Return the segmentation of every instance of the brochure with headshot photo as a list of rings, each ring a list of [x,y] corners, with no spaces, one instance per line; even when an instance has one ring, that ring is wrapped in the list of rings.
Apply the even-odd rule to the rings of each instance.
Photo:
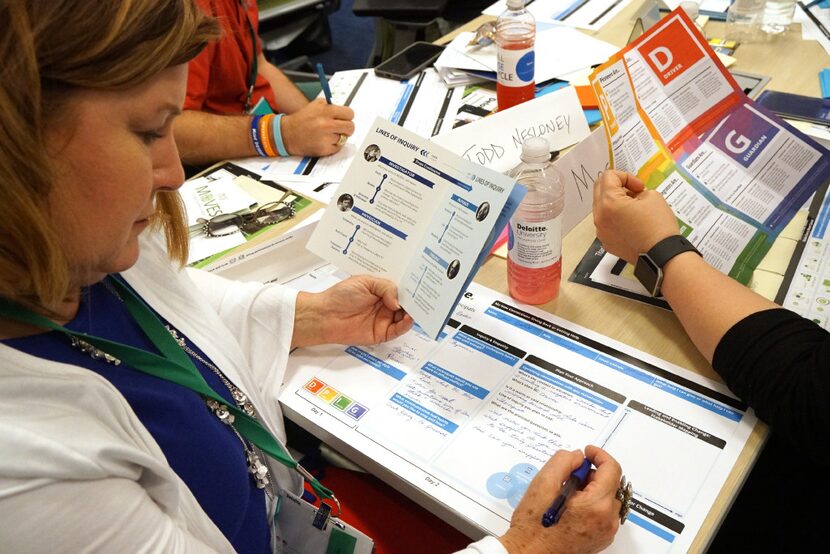
[[[354,274],[368,273],[390,279],[397,284],[400,304],[426,333],[437,338],[495,240],[523,198],[526,190],[509,177],[478,165],[384,119],[377,118],[308,243],[308,249],[347,272]]]

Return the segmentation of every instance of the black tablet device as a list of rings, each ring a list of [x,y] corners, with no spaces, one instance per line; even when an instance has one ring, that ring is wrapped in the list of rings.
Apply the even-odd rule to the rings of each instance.
[[[414,76],[427,67],[436,60],[445,47],[427,42],[420,41],[412,44],[380,64],[374,69],[376,76],[399,80],[406,80]]]

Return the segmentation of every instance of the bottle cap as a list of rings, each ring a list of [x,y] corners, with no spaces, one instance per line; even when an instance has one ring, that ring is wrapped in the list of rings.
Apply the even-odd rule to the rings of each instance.
[[[685,12],[693,22],[696,20],[699,14],[699,5],[697,1],[691,0],[687,0],[685,1],[681,1],[679,5]]]
[[[550,160],[550,150],[548,141],[543,137],[529,137],[523,144],[521,157],[523,161],[530,162],[544,162]]]
[[[523,8],[525,4],[525,0],[507,0],[507,8],[511,10],[519,10]]]

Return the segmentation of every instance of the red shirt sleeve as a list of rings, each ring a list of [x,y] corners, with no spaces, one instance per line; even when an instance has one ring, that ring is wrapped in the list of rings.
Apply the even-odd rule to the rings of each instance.
[[[199,55],[189,62],[188,69],[187,90],[183,110],[202,110],[208,92],[210,77],[210,69],[216,46],[216,42],[210,42]],[[213,5],[212,0],[196,0],[196,3],[203,12],[207,14],[215,17],[216,13]]]
[[[183,110],[201,110],[203,109],[210,82],[210,69],[213,53],[216,47],[215,44],[210,44],[195,58],[189,62],[188,67],[187,90]]]

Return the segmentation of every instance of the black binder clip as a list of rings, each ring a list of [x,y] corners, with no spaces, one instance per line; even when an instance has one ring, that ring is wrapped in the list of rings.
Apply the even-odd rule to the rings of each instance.
[[[320,507],[317,511],[313,520],[312,525],[316,528],[320,530],[324,530],[329,519],[329,516],[331,511],[331,507],[325,503],[321,503]]]

